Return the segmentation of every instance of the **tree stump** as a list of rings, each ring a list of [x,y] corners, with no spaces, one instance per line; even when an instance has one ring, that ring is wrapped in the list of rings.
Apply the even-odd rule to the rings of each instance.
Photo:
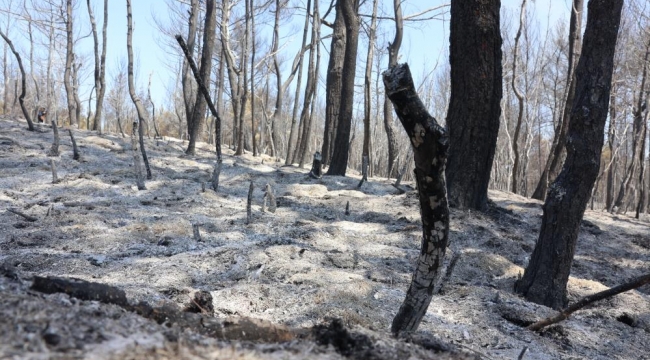
[[[138,151],[138,138],[137,140],[138,123],[133,121],[133,128],[131,138],[132,151],[133,155],[134,166],[136,178],[136,183],[139,190],[146,190],[143,173],[142,172],[142,165],[140,162],[140,155]]]
[[[74,137],[71,129],[68,129],[68,130],[71,140],[73,147],[73,159],[78,161],[80,160],[80,156],[76,141]]]
[[[393,321],[391,329],[394,335],[398,335],[415,331],[424,316],[432,298],[436,282],[439,278],[448,241],[449,225],[449,212],[447,200],[445,177],[445,168],[449,145],[447,133],[427,111],[416,92],[408,65],[403,64],[392,67],[382,74],[387,96],[392,102],[396,112],[412,143],[415,163],[415,177],[417,182],[423,233],[421,252],[405,299]]]
[[[309,174],[309,176],[315,179],[320,179],[322,176],[322,157],[320,152],[315,152],[313,157],[313,161],[311,170]]]
[[[53,143],[49,152],[48,151],[48,156],[59,156],[59,145],[60,141],[58,129],[56,122],[56,120],[52,120],[53,138]]]

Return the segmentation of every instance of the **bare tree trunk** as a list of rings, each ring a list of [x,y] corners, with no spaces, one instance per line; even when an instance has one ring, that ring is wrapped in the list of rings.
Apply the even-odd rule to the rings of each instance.
[[[251,11],[249,1],[245,0],[246,7],[245,16],[245,22],[244,37],[240,59],[240,70],[238,82],[238,87],[242,90],[240,91],[241,97],[240,103],[239,126],[240,130],[238,134],[237,148],[235,154],[236,155],[243,155],[246,146],[245,139],[246,139],[245,132],[245,115],[248,98],[248,59],[250,43],[250,23]]]
[[[212,67],[212,59],[215,43],[216,17],[216,8],[214,0],[206,0],[205,20],[202,53],[200,63],[200,67],[199,71],[201,79],[210,79]],[[191,155],[195,155],[195,146],[202,129],[205,118],[206,107],[207,105],[204,96],[196,96],[195,104],[193,105],[192,118],[188,123],[188,131],[189,139],[186,154]],[[211,89],[209,80],[205,85],[208,92]]]
[[[360,22],[358,14],[358,10],[359,4],[358,0],[343,0],[337,2],[337,12],[341,10],[344,22],[346,35],[345,52],[342,71],[342,84],[341,89],[339,117],[331,160],[327,175],[336,175],[345,176],[349,157],[350,140],[351,122],[352,122],[354,98],[354,83],[356,71],[356,63]]]
[[[616,136],[616,125],[617,115],[616,96],[612,94],[610,101],[610,121],[608,135],[608,143],[612,164],[608,171],[606,189],[606,203],[605,207],[608,211],[612,206],[614,199],[614,183],[616,159],[616,154],[614,154],[614,144]],[[612,91],[614,94],[616,87],[615,82],[612,86]]]
[[[101,132],[101,127],[103,112],[103,102],[106,88],[105,81],[105,68],[107,36],[108,10],[108,0],[104,0],[102,39],[102,51],[100,56],[98,46],[98,39],[95,21],[91,6],[90,5],[90,0],[87,0],[88,11],[90,19],[94,42],[95,68],[94,75],[96,94],[95,114],[92,129],[93,130]]]
[[[186,121],[188,126],[188,132],[191,127],[191,122],[193,119],[194,105],[196,101],[196,96],[193,83],[192,83],[190,70],[186,60],[183,63],[181,84],[182,84]],[[190,54],[193,54],[196,40],[199,11],[199,0],[190,0],[189,16],[188,21],[188,27],[187,44]]]
[[[522,0],[519,27],[516,33],[513,54],[513,69],[511,85],[514,93],[518,100],[518,115],[515,130],[512,141],[512,146],[514,159],[511,177],[511,191],[516,194],[518,194],[518,176],[520,161],[520,156],[518,142],[524,115],[524,97],[517,87],[516,82],[517,73],[518,49],[520,39],[525,20],[526,8],[526,0]]]
[[[72,75],[74,63],[74,53],[73,30],[73,17],[72,0],[66,0],[66,14],[65,18],[66,30],[66,59],[64,77],[64,84],[67,96],[69,121],[71,126],[78,126],[77,109],[77,103],[75,99],[74,84],[74,80]]]
[[[366,61],[366,66],[364,80],[364,134],[362,152],[362,178],[358,186],[361,187],[364,181],[367,181],[369,163],[370,163],[371,132],[370,125],[372,95],[371,94],[372,71],[375,43],[376,37],[378,0],[373,0],[373,11],[368,35],[369,39],[368,49]]]
[[[397,160],[398,152],[398,147],[396,135],[396,131],[393,125],[393,106],[385,94],[384,109],[384,127],[386,132],[387,138],[388,151],[387,178],[391,177],[395,171],[395,161]],[[395,36],[393,41],[389,43],[388,50],[389,59],[388,64],[389,68],[397,65],[397,61],[403,37],[403,19],[400,0],[393,0],[393,4],[395,17]]]
[[[22,112],[28,124],[28,131],[34,131],[34,126],[32,121],[28,110],[24,102],[24,100],[26,93],[26,76],[25,72],[20,55],[18,53],[15,49],[10,39],[0,30],[0,36],[4,39],[6,43],[10,48],[17,60],[21,74],[22,84],[21,93],[19,97],[19,101]]]
[[[576,102],[571,113],[571,120],[568,131],[567,159],[564,164],[562,171],[549,189],[543,209],[544,213],[539,237],[529,263],[522,278],[516,282],[515,289],[518,293],[525,295],[528,300],[557,309],[565,307],[567,303],[567,284],[575,250],[580,225],[595,180],[599,172],[600,160],[604,138],[604,128],[607,117],[611,85],[614,53],[621,16],[623,0],[589,0],[588,16],[584,39],[583,53],[575,72],[576,89],[575,94]]]
[[[449,202],[451,206],[483,210],[487,207],[487,192],[496,145],[500,121],[502,90],[502,40],[500,34],[500,0],[468,0],[451,2],[450,40],[451,94],[446,122],[450,138],[449,162],[446,170]]]
[[[632,156],[630,164],[626,169],[625,174],[620,186],[618,194],[612,208],[608,209],[611,213],[615,211],[620,214],[625,210],[626,201],[629,197],[635,176],[639,166],[639,161],[643,162],[643,151],[645,140],[645,119],[643,114],[645,106],[647,105],[646,99],[647,95],[646,90],[648,63],[650,59],[650,39],[647,44],[644,58],[642,75],[636,108],[633,113],[634,118],[633,129],[633,137]]]
[[[148,115],[140,99],[137,95],[134,83],[133,62],[132,37],[133,28],[132,25],[131,0],[127,0],[127,37],[128,73],[128,84],[130,96],[136,108],[138,119],[138,128],[140,145],[144,164],[147,174],[147,179],[151,179],[152,176],[147,156],[144,145],[143,134],[143,125],[147,123],[147,117]]]
[[[160,138],[160,134],[156,123],[155,104],[152,99],[151,94],[151,82],[152,74],[150,74],[149,79],[148,85],[147,89],[148,99],[152,106],[152,109],[151,120],[154,127],[155,133],[155,137]]]
[[[346,42],[346,33],[345,24],[342,14],[337,5],[336,16],[333,26],[329,60],[326,81],[326,102],[325,127],[323,139],[322,154],[322,165],[327,166],[330,164],[334,147],[334,143],[338,126],[341,97],[342,81],[342,73],[345,54]]]
[[[255,80],[255,67],[256,53],[255,30],[255,21],[254,4],[254,0],[250,0],[250,7],[251,29],[251,57],[250,66],[251,76],[250,81],[251,103],[251,130],[252,136],[253,156],[259,156],[257,145],[256,138],[255,106],[255,88],[254,84]]]
[[[138,152],[138,142],[136,138],[136,131],[138,131],[138,123],[134,121],[133,124],[131,138],[132,153],[134,164],[134,168],[136,179],[136,183],[138,190],[147,190],[144,182],[144,177],[142,173],[142,169],[140,161],[140,156]],[[130,8],[130,0],[127,0],[127,4],[129,4],[129,10]]]
[[[295,95],[292,116],[290,132],[287,149],[287,152],[285,161],[285,165],[291,165],[293,160],[294,144],[298,135],[297,120],[300,95],[300,89],[302,80],[302,76],[304,65],[303,56],[301,53],[300,57],[297,82]],[[309,27],[309,19],[310,15],[309,13],[311,6],[312,0],[307,0],[303,33],[301,47],[304,48],[306,44]],[[303,101],[307,101],[306,97]],[[296,144],[296,150],[298,145]]]
[[[547,192],[548,184],[554,180],[562,168],[562,159],[567,149],[565,149],[571,113],[575,95],[575,69],[581,54],[581,36],[583,9],[584,0],[573,0],[573,4],[570,21],[568,70],[566,83],[568,88],[564,108],[563,115],[555,133],[554,139],[545,169],[532,196],[533,199],[543,200]]]
[[[434,292],[434,287],[440,274],[448,242],[449,226],[449,209],[447,203],[445,177],[445,167],[449,143],[447,133],[427,111],[416,93],[408,65],[405,64],[390,68],[384,74],[384,81],[386,92],[393,103],[397,114],[410,139],[414,151],[415,173],[418,189],[423,234],[420,254],[406,297],[392,323],[391,332],[396,335],[416,331],[426,312]]]
[[[650,106],[650,100],[646,95],[646,111],[642,126],[643,127],[641,137],[641,148],[639,153],[640,173],[639,171],[638,186],[637,184],[639,196],[637,201],[637,205],[635,210],[635,218],[639,219],[644,207],[645,202],[646,190],[644,180],[646,170],[645,165],[645,156],[646,142],[648,122],[650,112],[647,107]]]

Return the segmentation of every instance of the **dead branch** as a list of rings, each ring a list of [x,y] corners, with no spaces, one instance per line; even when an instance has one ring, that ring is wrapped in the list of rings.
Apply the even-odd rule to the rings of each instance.
[[[38,221],[38,218],[28,215],[19,211],[19,210],[11,208],[8,208],[7,211],[13,213],[22,217],[26,220],[30,222],[34,222]]]
[[[68,129],[68,130],[71,140],[73,147],[73,159],[78,161],[80,158],[79,150],[78,149],[77,144],[74,137],[71,129]]]
[[[65,202],[62,204],[66,207],[87,207],[91,208],[98,207],[110,207],[112,203],[109,201],[103,201],[99,200],[101,201],[85,202],[79,202],[75,201],[69,202]]]
[[[624,292],[637,288],[646,284],[650,283],[650,274],[646,274],[636,278],[631,281],[603,291],[584,297],[572,305],[560,311],[560,313],[555,316],[544,319],[528,326],[527,330],[537,331],[547,326],[557,323],[566,319],[574,312],[581,309],[586,306],[600,300],[611,297]]]
[[[252,202],[254,186],[253,181],[251,181],[250,184],[248,193],[247,204],[247,218],[246,223],[247,225],[251,223],[252,219]]]

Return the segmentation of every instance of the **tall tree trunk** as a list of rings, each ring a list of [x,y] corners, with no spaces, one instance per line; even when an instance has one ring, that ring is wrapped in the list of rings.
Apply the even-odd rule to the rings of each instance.
[[[66,32],[66,55],[64,77],[64,82],[67,98],[68,112],[70,124],[72,126],[78,126],[77,109],[77,103],[75,99],[75,93],[72,73],[74,64],[73,19],[73,15],[72,0],[66,0],[66,14],[65,18]]]
[[[554,180],[562,168],[562,159],[566,151],[566,143],[572,107],[575,95],[575,69],[581,54],[581,28],[583,14],[584,0],[573,0],[572,10],[570,19],[569,42],[568,68],[566,81],[567,87],[566,99],[564,107],[563,115],[555,132],[554,138],[548,160],[543,173],[532,196],[533,199],[543,200],[546,195],[548,184]]]
[[[331,162],[332,155],[334,147],[334,141],[336,137],[336,130],[338,126],[341,97],[342,79],[342,73],[345,54],[346,42],[346,34],[345,23],[337,1],[337,7],[335,20],[333,26],[329,60],[326,81],[326,104],[325,125],[322,150],[322,162],[323,166],[328,166]]]
[[[608,209],[611,212],[616,211],[620,213],[624,212],[626,201],[629,197],[635,176],[639,166],[639,160],[643,162],[643,145],[645,142],[645,134],[644,130],[645,126],[644,111],[646,104],[645,98],[648,96],[646,90],[648,63],[650,59],[650,39],[647,44],[644,58],[642,75],[640,87],[638,95],[636,108],[633,113],[634,118],[633,129],[633,136],[632,157],[629,166],[626,168],[623,180],[621,183],[618,194],[612,208]]]
[[[384,126],[386,133],[388,150],[387,177],[390,178],[396,170],[395,161],[397,160],[398,152],[398,147],[396,135],[396,131],[393,125],[393,106],[386,94],[384,104]],[[389,59],[388,64],[389,68],[397,65],[398,56],[403,37],[403,18],[400,0],[393,0],[394,13],[395,17],[395,36],[393,42],[389,43],[388,50]]]
[[[502,86],[502,40],[500,34],[500,0],[467,0],[451,2],[450,42],[451,92],[446,124],[447,123],[450,139],[449,161],[446,170],[449,201],[451,206],[483,210],[487,207],[487,191],[497,140],[501,110]]]
[[[250,21],[251,11],[248,0],[245,0],[246,7],[245,16],[245,21],[244,38],[242,48],[240,67],[241,70],[239,74],[238,85],[240,89],[241,98],[240,103],[239,126],[239,130],[236,150],[235,155],[243,155],[246,146],[245,139],[245,125],[244,121],[246,108],[248,99],[248,58],[250,42]]]
[[[298,134],[298,111],[300,95],[300,90],[304,65],[303,56],[301,53],[300,58],[296,88],[291,122],[290,133],[287,145],[287,152],[285,161],[285,165],[291,165],[292,163],[294,152],[294,143]],[[312,0],[307,0],[304,26],[301,47],[304,48],[306,44],[309,27],[309,21],[311,4]],[[307,102],[307,99],[303,100]],[[296,144],[297,149],[298,144]]]
[[[576,81],[575,98],[571,113],[571,120],[568,131],[567,156],[562,171],[549,189],[543,209],[544,213],[539,237],[529,263],[522,278],[515,285],[515,290],[524,295],[530,301],[558,309],[564,308],[567,303],[567,284],[575,250],[580,225],[595,180],[599,172],[600,160],[604,138],[604,128],[607,116],[611,85],[614,53],[621,16],[623,0],[589,0],[588,16],[584,39],[583,54],[576,69],[575,77]]]
[[[337,12],[341,11],[344,20],[346,33],[345,54],[343,62],[339,117],[331,160],[327,175],[336,175],[345,176],[347,168],[350,143],[350,135],[353,112],[354,96],[354,83],[356,71],[356,62],[358,47],[358,40],[360,23],[358,14],[359,0],[342,0],[337,2]]]
[[[144,141],[143,136],[144,132],[143,127],[147,122],[147,117],[148,115],[143,105],[141,100],[136,93],[134,82],[133,58],[132,41],[132,34],[133,30],[132,23],[131,0],[126,0],[127,8],[127,45],[128,67],[127,69],[129,94],[136,108],[138,119],[138,127],[140,147],[147,175],[147,179],[151,179],[152,175],[144,145]]]
[[[206,0],[205,20],[202,51],[199,71],[201,79],[208,79],[205,84],[208,92],[210,89],[210,76],[212,68],[212,59],[215,43],[216,17],[216,11],[215,0]],[[197,95],[195,103],[193,106],[192,119],[188,123],[188,131],[189,139],[186,154],[191,155],[195,155],[195,147],[202,130],[207,106],[205,97]]]
[[[196,94],[194,84],[192,81],[192,77],[187,60],[183,59],[182,76],[182,83],[183,97],[188,133],[191,126],[191,122],[193,119],[193,106],[196,102]],[[196,43],[199,9],[199,0],[190,0],[190,6],[189,10],[187,44],[190,54],[194,54],[195,43]]]
[[[15,49],[10,39],[0,30],[0,36],[4,39],[6,43],[10,48],[17,60],[21,74],[21,93],[19,97],[19,101],[22,112],[28,124],[28,131],[34,131],[34,126],[30,116],[29,111],[25,105],[24,100],[26,93],[27,86],[26,85],[26,76],[25,72],[20,55]]]
[[[518,192],[518,176],[520,161],[520,155],[518,141],[523,121],[525,100],[523,95],[516,86],[517,72],[517,67],[519,44],[520,39],[525,20],[526,10],[526,0],[522,0],[519,27],[516,33],[513,54],[513,69],[511,86],[518,101],[518,113],[516,126],[512,141],[512,146],[514,159],[511,177],[511,192],[517,194]]]
[[[359,187],[367,180],[368,172],[368,168],[371,161],[370,155],[371,151],[371,128],[370,130],[371,105],[372,101],[371,96],[372,69],[376,36],[378,0],[373,0],[373,10],[368,37],[368,49],[366,61],[366,65],[364,79],[364,132],[362,152],[362,172],[363,176],[361,181]]]
[[[256,52],[255,29],[255,21],[254,4],[254,0],[250,0],[251,45],[251,55],[250,68],[251,76],[250,81],[251,103],[251,129],[253,152],[253,156],[257,156],[259,155],[257,143],[256,138],[257,128],[255,118],[255,85],[254,87],[255,79],[255,70]]]
[[[616,98],[615,94],[610,97],[610,119],[608,135],[608,143],[612,164],[608,171],[606,189],[606,209],[608,210],[612,207],[614,199],[614,185],[616,165],[614,149],[616,134],[616,127],[617,113]],[[615,93],[616,84],[612,83],[612,92]]]
[[[641,147],[638,160],[640,165],[640,169],[637,188],[639,194],[635,211],[635,218],[639,219],[644,207],[646,190],[644,180],[646,170],[645,165],[645,156],[646,142],[648,122],[650,112],[647,107],[650,106],[650,100],[646,95],[646,108],[645,115],[642,126],[643,127],[641,137]]]
[[[233,125],[232,144],[236,148],[239,137],[241,94],[242,91],[240,77],[241,70],[238,69],[235,63],[235,57],[233,52],[230,47],[230,32],[229,27],[230,23],[231,5],[230,0],[222,0],[222,15],[220,31],[221,44],[223,53],[222,59],[225,59],[227,72],[231,93],[231,101],[233,117]]]
[[[92,9],[90,4],[90,0],[87,0],[88,11],[90,19],[94,42],[94,50],[95,64],[94,77],[96,93],[95,113],[92,130],[101,131],[101,125],[103,113],[103,103],[106,85],[105,84],[105,67],[107,36],[108,8],[108,0],[104,0],[102,38],[102,51],[100,56],[98,46],[98,39],[95,20]]]
[[[393,103],[397,114],[410,139],[414,151],[415,173],[419,198],[422,223],[422,233],[421,250],[406,297],[392,323],[391,330],[393,334],[414,332],[418,327],[427,310],[433,296],[435,284],[440,274],[448,242],[449,226],[449,211],[446,194],[445,175],[445,167],[449,143],[447,133],[427,111],[415,90],[408,65],[405,64],[390,68],[384,74],[384,81],[386,92]]]
[[[313,105],[315,102],[315,97],[318,79],[318,69],[320,58],[316,61],[315,59],[319,49],[320,31],[320,18],[318,2],[315,0],[313,6],[313,21],[310,45],[310,51],[308,67],[308,76],[305,90],[305,94],[303,103],[303,107],[300,118],[302,128],[292,163],[299,162],[300,167],[304,167],[309,142],[310,142],[311,125],[313,117]]]

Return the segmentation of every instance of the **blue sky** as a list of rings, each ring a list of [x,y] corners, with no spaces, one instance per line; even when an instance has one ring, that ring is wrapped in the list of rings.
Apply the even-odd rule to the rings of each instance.
[[[166,4],[163,0],[132,0],[134,27],[133,43],[138,69],[137,87],[146,88],[149,74],[153,72],[152,85],[152,96],[158,104],[166,101],[166,86],[175,79],[176,75],[167,68],[165,59],[169,56],[162,44],[164,35],[159,34],[154,23],[153,15],[163,19],[168,19]],[[448,14],[443,21],[433,20],[406,25],[400,60],[409,62],[416,78],[424,73],[424,68],[442,64],[448,61],[446,52],[448,48]],[[126,59],[126,1],[109,0],[109,14],[107,62],[109,77],[120,59]],[[530,9],[534,7],[542,32],[549,22],[552,27],[559,20],[568,22],[569,10],[568,0],[537,0],[529,3]],[[281,35],[288,43],[286,49],[288,54],[294,54],[301,40],[301,27],[304,20],[303,15],[294,16],[294,26],[288,24],[281,28]],[[435,0],[405,0],[403,11],[406,16],[447,2]],[[102,0],[92,0],[99,28],[101,26]],[[501,7],[513,11],[519,11],[520,1],[504,0]],[[90,53],[92,49],[92,37],[81,41],[79,50]],[[77,14],[87,23],[86,3],[80,2]],[[366,57],[365,42],[360,42],[359,59]],[[380,0],[386,10],[390,10],[392,1]],[[323,68],[327,65],[326,56],[327,52],[324,52]],[[270,38],[270,29],[263,32]],[[321,2],[323,8],[330,2]],[[357,73],[363,74],[362,66]],[[392,38],[392,34],[388,33],[386,38]],[[92,70],[92,63],[87,68]],[[381,47],[387,45],[380,42]]]

